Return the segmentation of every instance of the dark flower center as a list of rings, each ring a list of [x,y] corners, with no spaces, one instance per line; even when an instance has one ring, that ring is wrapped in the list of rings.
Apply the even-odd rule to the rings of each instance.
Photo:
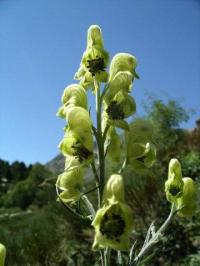
[[[104,60],[103,58],[99,58],[97,55],[96,59],[87,60],[88,64],[88,66],[87,67],[89,71],[92,75],[93,76],[95,76],[95,73],[102,71],[105,71],[105,67]]]
[[[170,194],[173,196],[177,196],[177,195],[180,191],[181,190],[177,187],[172,186],[169,190]]]
[[[107,114],[108,114],[110,119],[115,120],[122,120],[126,117],[125,116],[123,109],[121,105],[116,102],[118,101],[112,101],[106,110]]]
[[[110,239],[115,239],[116,241],[120,241],[120,236],[124,233],[125,227],[125,222],[121,216],[120,214],[111,213],[109,214],[106,213],[103,217],[102,222],[101,220],[100,230],[103,235],[107,235],[105,236]]]
[[[142,156],[136,159],[137,160],[143,163],[146,161],[144,161],[146,157],[145,155]]]
[[[74,150],[73,156],[75,156],[79,161],[81,164],[85,159],[89,159],[87,158],[92,155],[92,152],[87,149],[82,145],[80,145],[82,144],[78,142],[74,145],[72,145],[72,147]]]

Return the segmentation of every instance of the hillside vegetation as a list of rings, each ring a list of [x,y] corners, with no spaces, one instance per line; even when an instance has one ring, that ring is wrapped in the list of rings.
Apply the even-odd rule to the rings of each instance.
[[[62,204],[56,201],[55,182],[58,173],[62,171],[64,164],[64,158],[60,154],[46,165],[37,164],[27,166],[22,162],[15,162],[11,164],[1,159],[0,164],[0,242],[7,246],[7,252],[6,266],[48,266],[83,265],[87,266],[98,265],[98,255],[92,255],[91,246],[93,239],[93,232],[90,226],[83,230],[82,224],[72,216]],[[157,163],[149,174],[144,176],[136,174],[130,168],[125,169],[124,178],[128,185],[126,193],[127,201],[134,211],[135,227],[134,239],[137,239],[136,250],[141,244],[152,220],[156,220],[156,226],[160,225],[169,212],[169,205],[165,199],[164,190],[164,183],[167,177],[167,170],[169,159],[175,157],[179,159],[183,166],[183,175],[192,177],[197,183],[198,194],[200,190],[200,122],[197,123],[196,128],[189,130],[180,129],[180,123],[189,119],[188,113],[175,101],[164,103],[159,100],[153,100],[147,108],[147,118],[153,122],[155,129],[154,141],[158,151]],[[146,265],[169,266],[173,265],[192,266],[200,265],[200,213],[198,208],[192,219],[175,219],[167,234],[170,241],[164,240],[159,246],[159,250],[155,248],[153,264],[149,261]],[[95,186],[91,173],[89,170],[85,177],[88,181],[84,191],[89,190]],[[113,170],[118,167],[108,162],[107,167],[108,173],[111,166]],[[92,192],[89,197],[93,198]],[[199,197],[197,206],[199,206]]]

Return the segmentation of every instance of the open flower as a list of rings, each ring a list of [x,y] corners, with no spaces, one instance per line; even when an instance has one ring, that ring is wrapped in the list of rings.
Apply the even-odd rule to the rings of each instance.
[[[125,138],[126,142],[127,162],[130,166],[132,166],[135,171],[142,174],[147,172],[149,168],[153,165],[156,159],[156,148],[154,144],[153,143],[153,126],[150,121],[149,121],[145,119],[137,118],[131,123],[129,127],[129,131],[126,131]]]
[[[6,254],[6,249],[4,245],[0,243],[0,266],[4,266],[5,262]]]
[[[174,203],[176,204],[179,197],[180,198],[182,195],[183,191],[183,187],[184,183],[182,177],[181,165],[177,159],[171,159],[169,165],[168,175],[168,179],[165,183],[165,191],[167,199],[169,202]]]
[[[192,179],[188,177],[184,177],[183,180],[184,185],[183,186],[182,196],[177,199],[177,208],[181,210],[177,212],[177,215],[181,217],[185,217],[192,216],[196,208],[196,190],[195,183]]]
[[[101,31],[100,27],[96,25],[92,25],[88,30],[87,42],[87,46],[86,50],[83,54],[83,55],[79,69],[75,75],[75,79],[81,80],[80,83],[86,90],[89,87],[93,87],[93,77],[95,76],[97,81],[102,82],[107,82],[108,78],[108,74],[104,71],[107,66],[109,61],[109,56],[108,52],[104,50],[103,44],[103,40]]]
[[[141,173],[146,173],[147,170],[154,164],[156,157],[156,149],[154,145],[152,143],[148,142],[146,143],[132,143],[132,145],[127,146],[127,163],[131,165],[136,172]]]
[[[87,161],[92,159],[93,152],[93,142],[91,134],[91,132],[87,132],[85,136],[84,134],[84,139],[79,136],[74,130],[67,129],[64,137],[61,142],[60,141],[59,147],[64,156],[73,156],[78,159],[78,160],[81,164],[83,161]]]
[[[64,202],[67,203],[69,202],[74,203],[79,200],[81,193],[81,192],[83,185],[83,176],[84,172],[82,167],[80,167],[73,170],[67,171],[59,175],[56,184],[57,188],[61,189],[63,191],[59,194],[59,198]]]
[[[98,210],[94,219],[92,223],[95,229],[95,237],[93,245],[93,249],[96,249],[109,247],[118,250],[127,250],[129,245],[129,237],[133,227],[133,219],[131,210],[129,206],[125,203],[124,198],[124,190],[123,179],[121,175],[116,174],[111,176],[106,185],[103,196],[103,202],[104,204],[102,208]]]
[[[128,123],[123,119],[125,119],[129,117],[136,112],[136,104],[134,98],[127,94],[128,93],[122,93],[124,92],[120,91],[110,100],[111,101],[104,104],[105,111],[104,114],[104,118],[107,122],[108,124],[127,130],[129,129]]]
[[[87,110],[87,97],[86,93],[84,89],[81,85],[77,84],[73,84],[69,86],[65,88],[65,89],[62,96],[62,105],[59,109],[56,115],[66,119],[66,115],[67,115],[69,109],[72,107],[78,106],[83,108]]]
[[[127,250],[129,245],[129,237],[132,230],[133,224],[131,209],[124,203],[120,202],[117,202],[112,204],[106,205],[97,211],[95,218],[92,224],[95,228],[95,237],[93,245],[93,249],[96,249],[109,247],[118,250]]]

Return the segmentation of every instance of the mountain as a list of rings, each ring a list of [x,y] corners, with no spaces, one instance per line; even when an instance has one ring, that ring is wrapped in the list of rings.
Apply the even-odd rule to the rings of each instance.
[[[65,163],[65,157],[61,154],[58,155],[50,161],[46,163],[46,167],[52,172],[58,174],[59,174],[63,171]]]

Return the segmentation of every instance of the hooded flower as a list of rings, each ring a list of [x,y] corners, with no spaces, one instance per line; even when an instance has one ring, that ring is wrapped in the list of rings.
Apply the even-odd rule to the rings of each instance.
[[[155,146],[151,143],[147,142],[146,144],[142,143],[132,143],[131,145],[127,146],[127,159],[128,163],[132,166],[135,171],[139,173],[146,173],[147,170],[154,164],[156,157],[156,150]]]
[[[183,187],[184,183],[182,177],[181,165],[177,159],[171,159],[169,165],[168,175],[168,179],[165,183],[165,190],[166,196],[168,201],[172,203],[177,203],[178,197],[179,199],[182,195],[183,191]]]
[[[136,104],[134,99],[129,94],[131,91],[132,83],[134,78],[135,70],[136,65],[137,65],[135,57],[129,54],[124,53],[120,53],[115,55],[111,62],[110,71],[110,76],[108,84],[106,93],[104,97],[104,119],[107,120],[107,123],[123,129],[128,130],[129,128],[128,123],[124,120],[134,114],[136,110]]]
[[[117,133],[114,127],[112,126],[111,126],[108,131],[106,140],[107,150],[107,156],[110,160],[114,161],[118,161],[120,160],[121,150],[121,141],[120,137]]]
[[[125,119],[129,117],[136,112],[136,105],[135,101],[131,96],[126,93],[124,93],[121,91],[120,91],[110,100],[111,101],[104,104],[105,111],[104,114],[104,118],[107,122],[108,124],[127,130],[129,129],[128,123],[123,119]]]
[[[131,123],[129,127],[129,131],[125,134],[126,145],[127,159],[127,164],[129,164],[133,167],[135,171],[142,174],[147,172],[149,168],[153,165],[156,159],[156,148],[154,144],[152,143],[153,139],[153,127],[150,121],[149,121],[145,119],[136,119]]]
[[[86,50],[83,55],[81,62],[80,67],[78,71],[75,75],[75,79],[81,80],[80,83],[85,89],[89,87],[93,87],[93,77],[95,76],[97,81],[102,82],[107,82],[108,76],[109,75],[105,72],[105,68],[107,67],[109,60],[109,56],[108,52],[104,50],[103,44],[103,40],[101,31],[100,27],[96,25],[92,25],[88,30],[87,42],[87,46]]]
[[[63,202],[67,203],[70,202],[74,203],[75,202],[80,198],[81,192],[83,185],[83,175],[84,173],[83,168],[80,167],[73,170],[67,171],[59,175],[56,184],[57,188],[61,189],[62,191],[59,195],[59,196]]]
[[[57,113],[57,116],[61,116],[60,117],[65,119],[69,109],[72,107],[78,106],[83,108],[87,110],[87,97],[86,93],[84,89],[81,85],[77,84],[73,84],[69,86],[65,88],[65,89],[62,96],[62,105],[59,109]]]
[[[91,128],[92,124],[89,114],[86,110],[81,107],[72,107],[68,112],[68,126],[66,129],[64,137],[62,141],[60,142],[59,147],[62,153],[66,156],[73,156],[77,158],[80,163],[87,161],[89,162],[92,158],[93,152],[93,140]]]
[[[113,97],[120,91],[123,93],[127,93],[127,94],[131,92],[132,85],[133,79],[133,75],[128,71],[120,71],[114,76],[113,80],[110,80],[108,84],[108,88],[105,96],[104,97],[104,102],[108,104],[111,100],[112,102]]]
[[[6,249],[4,245],[0,243],[0,266],[4,266],[5,262],[6,254]]]
[[[148,120],[143,118],[136,118],[129,126],[130,129],[129,132],[126,132],[126,137],[127,145],[129,145],[134,142],[141,143],[151,142],[153,139],[153,134],[154,132],[152,123]]]
[[[106,184],[106,186],[104,190],[103,198],[103,202],[107,204],[110,203],[121,202],[125,202],[124,193],[124,188],[123,177],[119,174],[114,174],[112,175],[111,175]]]
[[[177,199],[177,208],[181,210],[177,213],[178,216],[183,217],[192,216],[196,208],[196,190],[195,183],[192,179],[188,177],[184,177],[183,180],[184,186],[183,184],[183,189],[182,196]]]
[[[110,69],[110,74],[109,81],[115,80],[114,79],[115,76],[118,72],[123,71],[128,71],[133,75],[133,79],[134,77],[139,78],[135,71],[135,69],[137,66],[137,62],[136,58],[132,55],[127,53],[117,53],[113,58],[111,62]]]
[[[124,199],[124,191],[123,180],[121,175],[112,175],[108,181],[104,193],[104,198],[103,200],[104,204],[102,208],[97,211],[94,221],[92,223],[95,229],[95,237],[93,245],[93,249],[96,249],[109,247],[118,250],[127,250],[129,245],[129,236],[132,230],[133,226],[133,221],[132,214],[131,210],[128,205],[125,204]]]

